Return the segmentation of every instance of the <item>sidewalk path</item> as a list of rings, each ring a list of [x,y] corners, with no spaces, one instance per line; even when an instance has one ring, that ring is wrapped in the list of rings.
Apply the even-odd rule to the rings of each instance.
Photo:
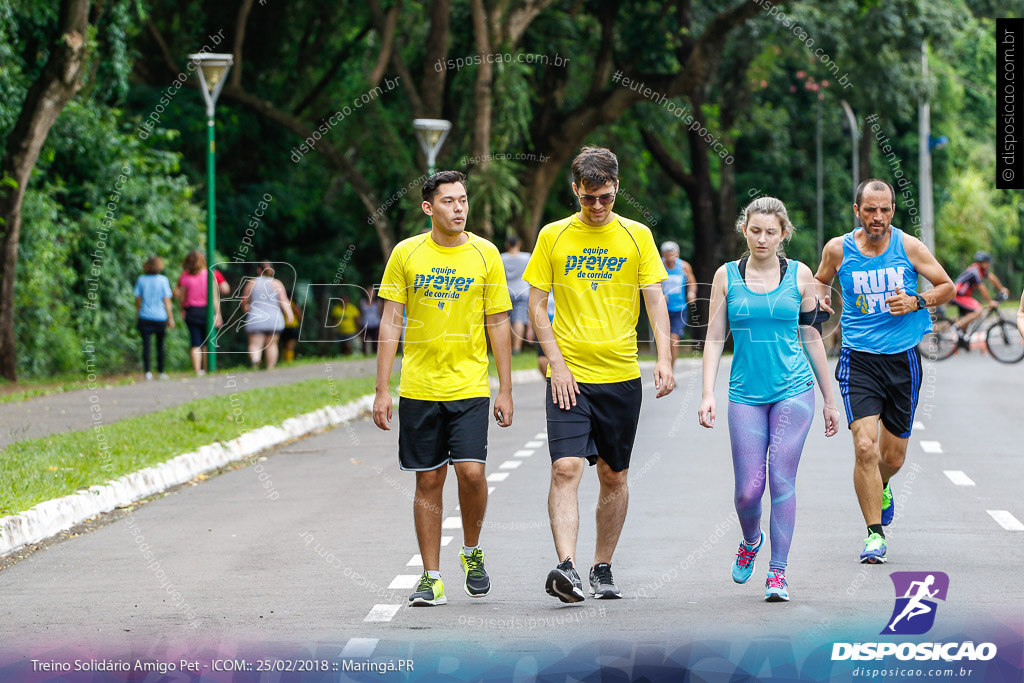
[[[85,389],[47,395],[16,403],[0,403],[0,449],[15,442],[64,432],[88,429],[95,423],[91,417],[90,406],[99,404],[101,408],[102,424],[107,425],[123,419],[171,408],[193,400],[264,387],[287,385],[310,379],[332,377],[336,379],[375,376],[376,358],[348,361],[334,359],[293,367],[280,366],[272,371],[223,371],[211,376],[167,380],[141,381],[135,385],[101,386],[96,390]],[[229,373],[238,386],[227,387]],[[400,359],[396,359],[395,373],[400,369]]]

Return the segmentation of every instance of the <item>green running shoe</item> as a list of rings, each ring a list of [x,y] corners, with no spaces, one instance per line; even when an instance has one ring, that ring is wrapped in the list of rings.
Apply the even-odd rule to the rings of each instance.
[[[486,596],[491,589],[489,577],[484,568],[484,552],[478,547],[467,557],[460,549],[460,560],[466,576],[464,587],[467,594],[471,597],[477,598]]]
[[[886,562],[886,551],[887,545],[885,539],[880,535],[876,533],[872,533],[865,541],[865,547],[860,556],[861,563],[867,563],[878,564]]]
[[[889,483],[886,483],[883,489],[881,524],[886,527],[892,523],[894,516],[894,510],[893,497]]]
[[[409,601],[410,606],[432,606],[447,604],[447,599],[444,593],[444,586],[443,581],[439,578],[433,579],[425,571],[422,575],[416,591],[410,596]]]

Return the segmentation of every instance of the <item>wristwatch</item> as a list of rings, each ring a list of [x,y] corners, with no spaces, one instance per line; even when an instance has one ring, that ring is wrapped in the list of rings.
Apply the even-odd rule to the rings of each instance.
[[[926,309],[927,305],[925,298],[921,295],[917,293],[916,298],[918,306],[918,310]]]

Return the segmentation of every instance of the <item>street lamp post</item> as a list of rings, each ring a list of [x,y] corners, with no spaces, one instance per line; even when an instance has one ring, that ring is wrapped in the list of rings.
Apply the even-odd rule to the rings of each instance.
[[[428,175],[433,175],[435,171],[436,156],[444,142],[452,126],[451,121],[438,119],[414,119],[413,125],[422,150],[427,159]]]
[[[215,245],[215,124],[214,114],[216,102],[225,83],[227,73],[233,63],[232,54],[198,53],[189,55],[189,59],[200,66],[198,71],[202,92],[206,107],[208,139],[207,154],[207,253],[208,275],[207,335],[207,371],[212,372],[216,371],[216,338],[214,326],[215,314],[214,305],[216,284],[213,272]]]
[[[845,113],[850,131],[852,151],[851,154],[851,159],[853,190],[852,195],[854,204],[856,201],[856,189],[859,184],[858,130],[857,120],[849,104],[845,100],[841,100],[841,105]]]

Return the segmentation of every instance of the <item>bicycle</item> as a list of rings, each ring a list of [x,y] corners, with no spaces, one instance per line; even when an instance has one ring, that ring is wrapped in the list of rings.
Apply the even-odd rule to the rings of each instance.
[[[943,360],[953,355],[960,349],[970,350],[970,339],[983,328],[990,319],[996,318],[985,332],[985,345],[992,358],[1000,362],[1009,364],[1016,363],[1024,359],[1024,341],[1015,323],[1003,318],[997,307],[989,307],[986,314],[969,325],[967,331],[963,332],[955,325],[955,321],[946,316],[943,310],[936,310],[933,319],[933,330],[924,337],[918,346],[920,353],[932,360]],[[1004,301],[1007,297],[1001,293],[994,298],[996,302]]]

